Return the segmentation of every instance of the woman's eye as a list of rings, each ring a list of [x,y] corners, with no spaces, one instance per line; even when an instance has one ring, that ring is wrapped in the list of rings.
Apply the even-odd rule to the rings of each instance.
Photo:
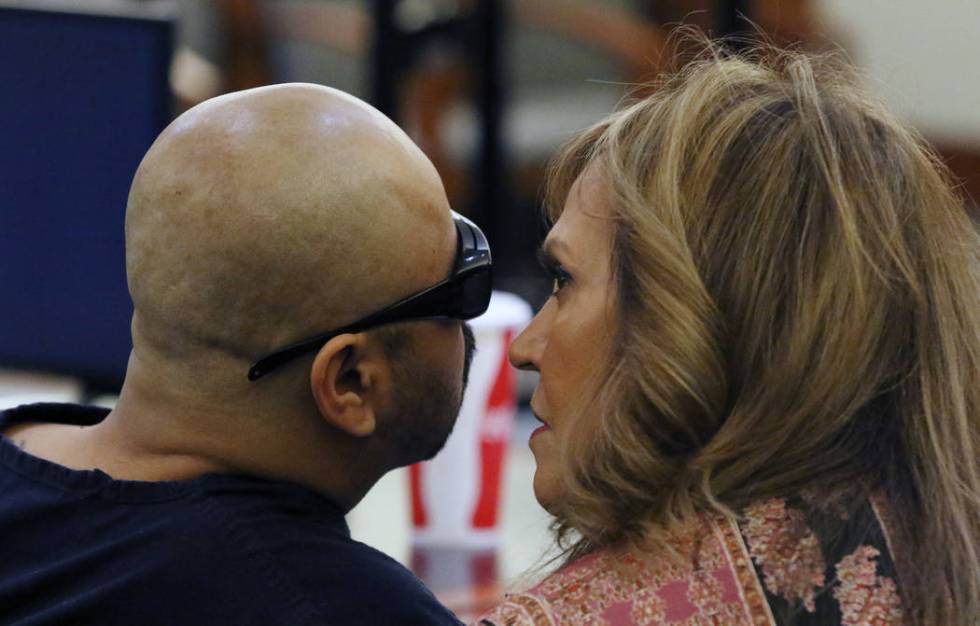
[[[541,249],[538,253],[538,258],[542,267],[548,276],[552,281],[552,295],[556,296],[567,286],[572,282],[572,277],[554,257]]]
[[[553,282],[553,288],[552,293],[557,294],[567,285],[571,282],[571,276],[560,266],[555,266],[550,269]]]

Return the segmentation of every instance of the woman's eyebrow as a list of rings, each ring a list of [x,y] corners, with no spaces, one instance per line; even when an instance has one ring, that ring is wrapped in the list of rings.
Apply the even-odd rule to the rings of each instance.
[[[539,264],[544,271],[550,274],[555,268],[560,266],[557,260],[546,250],[542,247],[539,247],[536,251],[536,257]]]
[[[535,253],[538,260],[540,264],[547,266],[553,265],[556,261],[552,253],[543,245],[536,249]]]
[[[539,263],[546,271],[551,272],[557,268],[567,266],[567,261],[558,258],[556,247],[560,250],[563,246],[557,243],[553,240],[549,239],[536,251],[536,256]]]
[[[548,261],[550,265],[558,265],[566,263],[568,255],[567,252],[569,248],[563,239],[548,237],[542,245],[537,253],[540,262]],[[559,257],[563,258],[560,262]]]

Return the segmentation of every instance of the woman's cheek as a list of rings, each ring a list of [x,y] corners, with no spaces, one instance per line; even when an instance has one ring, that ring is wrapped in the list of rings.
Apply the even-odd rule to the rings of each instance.
[[[561,496],[561,490],[560,469],[556,451],[553,444],[554,433],[544,432],[533,437],[531,449],[535,456],[536,466],[533,482],[533,489],[536,498],[543,508],[550,511],[553,504],[557,503]]]

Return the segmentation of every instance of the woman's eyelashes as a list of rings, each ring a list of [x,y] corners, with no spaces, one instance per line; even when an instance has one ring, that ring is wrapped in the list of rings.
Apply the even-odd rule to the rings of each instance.
[[[555,294],[559,293],[567,284],[571,282],[571,276],[559,264],[551,268],[550,272],[553,283],[552,293]]]
[[[538,252],[539,261],[552,282],[552,295],[557,295],[572,281],[572,277],[556,259],[544,250]]]

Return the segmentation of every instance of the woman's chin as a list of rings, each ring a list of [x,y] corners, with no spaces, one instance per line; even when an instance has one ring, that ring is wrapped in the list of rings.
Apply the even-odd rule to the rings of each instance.
[[[539,465],[535,471],[533,482],[533,489],[535,497],[541,506],[551,514],[555,514],[557,508],[556,505],[560,499],[560,482],[557,477],[546,470],[542,470]]]

